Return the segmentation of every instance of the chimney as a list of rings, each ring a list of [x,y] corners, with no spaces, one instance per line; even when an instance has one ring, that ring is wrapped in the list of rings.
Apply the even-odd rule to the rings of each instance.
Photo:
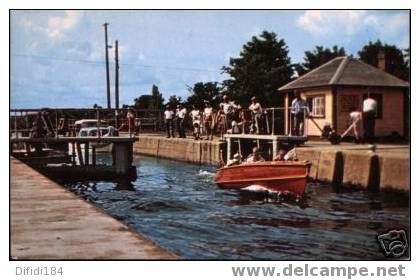
[[[378,68],[383,71],[386,71],[386,59],[384,50],[380,50],[378,54]]]

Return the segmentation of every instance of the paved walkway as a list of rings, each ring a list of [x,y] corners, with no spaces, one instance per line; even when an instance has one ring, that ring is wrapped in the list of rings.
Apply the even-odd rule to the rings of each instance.
[[[85,201],[16,159],[12,158],[11,163],[11,245],[11,258],[18,259],[148,259],[175,259],[175,255],[158,246],[151,241],[141,236],[123,224],[89,203]]]

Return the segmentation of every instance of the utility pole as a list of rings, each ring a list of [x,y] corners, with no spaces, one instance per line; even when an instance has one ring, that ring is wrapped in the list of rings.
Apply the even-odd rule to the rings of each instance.
[[[119,123],[118,125],[119,107],[119,64],[118,45],[118,40],[116,40],[115,43],[115,121],[116,127],[118,130]]]
[[[104,26],[105,36],[105,53],[106,71],[106,83],[107,89],[106,87],[107,99],[107,108],[110,109],[111,107],[110,85],[109,68],[109,62],[108,47],[109,49],[108,42],[108,35],[107,28],[109,24],[110,23],[104,23],[103,26]]]
[[[118,46],[118,40],[116,40],[115,43],[115,108],[118,109],[119,109],[119,65]]]

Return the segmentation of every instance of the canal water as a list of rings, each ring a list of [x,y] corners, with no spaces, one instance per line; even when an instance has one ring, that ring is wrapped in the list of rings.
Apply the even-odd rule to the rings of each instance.
[[[66,187],[100,207],[113,216],[154,241],[161,246],[174,252],[184,259],[241,259],[306,260],[329,259],[336,260],[347,259],[384,259],[376,236],[391,229],[405,229],[409,234],[409,199],[403,195],[370,193],[363,191],[337,189],[328,184],[308,183],[305,199],[299,202],[278,199],[269,195],[220,189],[212,181],[216,169],[186,163],[143,156],[134,156],[134,163],[137,167],[139,178],[133,183],[87,182],[67,183]],[[107,161],[105,156],[98,160]]]

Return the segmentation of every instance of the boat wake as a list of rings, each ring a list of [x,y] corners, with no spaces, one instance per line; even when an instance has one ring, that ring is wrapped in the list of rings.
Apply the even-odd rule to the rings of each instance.
[[[295,200],[296,202],[300,202],[301,200],[301,196],[299,196],[292,192],[288,191],[275,191],[261,185],[254,184],[240,189],[241,191],[245,191],[259,195],[260,194],[266,195],[269,197],[275,198],[279,200]]]
[[[215,173],[203,170],[199,170],[198,176],[207,177],[214,177],[215,175]]]

